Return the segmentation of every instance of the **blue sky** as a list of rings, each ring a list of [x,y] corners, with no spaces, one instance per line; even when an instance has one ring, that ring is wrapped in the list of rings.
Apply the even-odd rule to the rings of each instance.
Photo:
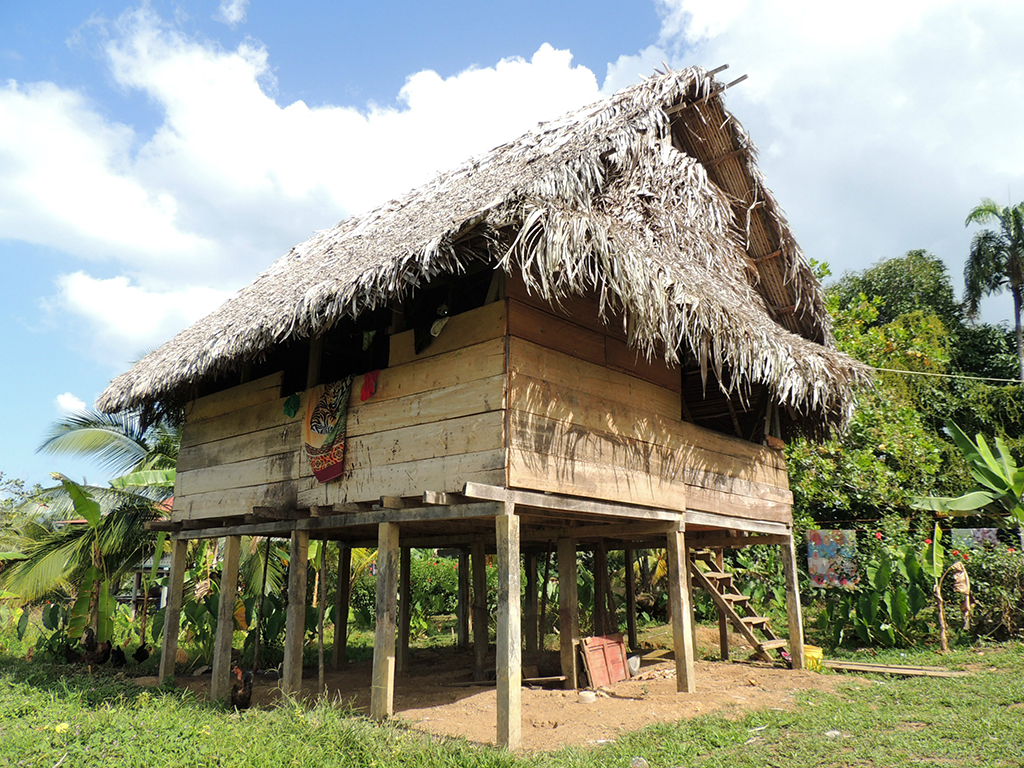
[[[460,161],[637,80],[658,65],[732,65],[725,77],[750,76],[728,94],[727,102],[761,148],[761,165],[807,254],[830,263],[836,274],[923,247],[944,258],[957,280],[970,239],[963,217],[985,195],[1003,202],[1024,199],[1024,4],[981,0],[867,0],[848,10],[810,0],[640,0],[632,2],[406,3],[272,3],[242,0],[149,2],[0,2],[0,314],[3,372],[0,382],[0,473],[42,483],[53,469],[98,482],[105,478],[97,468],[34,453],[50,424],[66,409],[93,402],[110,378],[216,305],[310,233],[385,201]],[[1007,301],[986,307],[990,321],[1009,317]]]

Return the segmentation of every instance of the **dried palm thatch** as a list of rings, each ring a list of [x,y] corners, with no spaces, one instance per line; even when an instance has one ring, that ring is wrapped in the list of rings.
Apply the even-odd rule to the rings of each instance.
[[[813,428],[844,423],[852,409],[854,387],[867,381],[867,369],[835,350],[820,288],[756,166],[754,145],[721,103],[721,85],[702,67],[658,74],[597,103],[550,122],[358,218],[350,218],[296,246],[232,299],[116,378],[98,400],[99,409],[110,412],[184,399],[200,383],[236,370],[285,341],[315,336],[346,316],[353,317],[406,295],[441,273],[458,273],[478,259],[511,273],[520,269],[529,288],[553,303],[570,294],[596,291],[603,311],[624,316],[633,345],[650,357],[660,352],[670,365],[691,354],[706,377],[709,367],[737,389],[762,383]]]

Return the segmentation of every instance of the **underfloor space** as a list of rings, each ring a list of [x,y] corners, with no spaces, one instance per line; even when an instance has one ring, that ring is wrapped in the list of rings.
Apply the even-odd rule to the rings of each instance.
[[[792,707],[797,692],[810,689],[831,690],[837,678],[808,671],[794,671],[777,666],[704,660],[696,663],[697,694],[677,693],[672,651],[656,648],[642,650],[642,665],[638,677],[603,688],[592,703],[582,702],[577,691],[523,687],[522,696],[522,749],[546,751],[569,745],[584,746],[615,738],[620,732],[635,730],[652,723],[669,722],[713,712],[738,715],[752,709]],[[396,674],[394,704],[396,721],[433,734],[460,737],[483,744],[495,744],[496,692],[494,685],[471,685],[473,652],[451,648],[412,649],[409,671]],[[369,712],[372,661],[368,660],[350,664],[344,671],[326,670],[328,696],[364,714]],[[258,707],[272,706],[281,698],[276,678],[257,676],[252,703]],[[714,658],[718,651],[718,626],[699,626],[697,658]],[[195,679],[186,673],[177,675],[176,684],[205,696],[209,687],[209,673]],[[302,697],[314,698],[317,693],[317,669],[305,668],[302,683]],[[667,627],[643,633],[641,645],[657,645],[662,637],[671,645],[671,628]],[[738,635],[731,636],[732,658],[746,660],[750,650]]]

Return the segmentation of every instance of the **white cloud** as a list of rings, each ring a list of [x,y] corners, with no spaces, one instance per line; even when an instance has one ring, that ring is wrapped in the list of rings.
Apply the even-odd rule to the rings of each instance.
[[[231,51],[187,36],[145,4],[108,25],[103,48],[113,81],[129,95],[140,93],[163,114],[161,123],[148,137],[105,117],[105,109],[77,92],[49,83],[8,83],[0,93],[0,239],[24,240],[85,259],[108,261],[107,274],[120,271],[123,277],[100,281],[81,272],[61,278],[61,296],[50,309],[70,312],[86,320],[97,346],[127,355],[167,337],[195,314],[176,304],[211,304],[205,287],[220,297],[246,283],[275,258],[311,234],[429,180],[438,171],[515,137],[539,122],[601,97],[593,72],[572,65],[571,54],[543,45],[529,60],[514,58],[444,78],[428,70],[411,75],[398,95],[399,107],[277,104],[267,49],[250,40]]]
[[[47,302],[45,308],[51,312],[68,312],[86,321],[85,327],[77,329],[77,341],[88,346],[90,353],[114,365],[139,357],[169,338],[179,330],[206,315],[226,300],[230,294],[216,289],[199,287],[159,292],[150,291],[133,284],[127,277],[120,276],[108,279],[97,279],[80,271],[57,278],[57,298]]]
[[[1024,198],[1024,144],[1018,138],[1024,119],[1024,5],[993,0],[907,0],[897,3],[875,0],[849,5],[803,0],[751,0],[719,3],[706,0],[660,0],[664,23],[659,46],[675,65],[699,63],[708,67],[731,63],[724,80],[746,73],[749,79],[727,93],[727,102],[763,150],[761,166],[792,221],[798,238],[811,256],[830,261],[835,271],[857,268],[912,248],[929,248],[946,260],[955,276],[960,272],[971,233],[962,227],[967,211],[985,195],[1004,199],[1009,188],[1014,202]],[[617,62],[620,70],[632,61]]]
[[[81,399],[70,392],[65,392],[56,396],[53,402],[59,414],[63,416],[79,413],[87,409],[86,403]]]
[[[215,20],[223,22],[233,27],[245,22],[249,4],[249,0],[221,0],[217,13],[214,17]]]

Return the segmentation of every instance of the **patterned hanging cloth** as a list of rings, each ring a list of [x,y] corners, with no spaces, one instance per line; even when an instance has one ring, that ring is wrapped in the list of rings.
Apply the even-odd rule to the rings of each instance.
[[[337,382],[317,386],[311,390],[307,403],[304,437],[305,447],[314,476],[321,482],[328,482],[341,476],[344,472],[344,464],[348,409],[353,377],[349,376]]]

